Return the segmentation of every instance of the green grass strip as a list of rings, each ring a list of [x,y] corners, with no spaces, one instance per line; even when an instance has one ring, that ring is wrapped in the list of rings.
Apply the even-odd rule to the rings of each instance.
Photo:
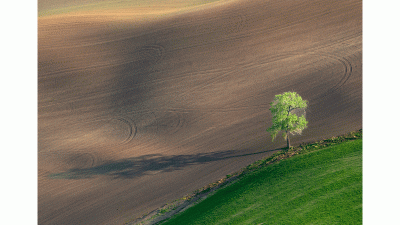
[[[362,224],[362,139],[337,144],[332,146],[287,158],[270,165],[265,165],[243,175],[239,181],[219,190],[213,195],[181,213],[176,215],[162,224],[172,224],[176,225],[183,224],[214,224],[309,224]]]

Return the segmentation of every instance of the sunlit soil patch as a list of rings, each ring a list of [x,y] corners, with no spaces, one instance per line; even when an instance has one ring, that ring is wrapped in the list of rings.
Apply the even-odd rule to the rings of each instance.
[[[143,17],[148,17],[164,15],[183,10],[191,9],[208,4],[219,2],[226,2],[219,0],[193,0],[189,1],[167,0],[146,1],[142,1],[109,1],[85,3],[83,0],[77,3],[72,3],[55,5],[39,4],[39,17],[44,17],[57,15],[80,16],[94,16],[99,15],[114,19],[137,19]]]

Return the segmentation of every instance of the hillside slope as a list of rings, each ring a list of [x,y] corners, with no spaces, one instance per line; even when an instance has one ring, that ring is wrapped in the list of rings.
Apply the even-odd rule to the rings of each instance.
[[[39,224],[119,224],[141,215],[241,168],[283,146],[284,140],[271,141],[265,129],[270,126],[271,117],[268,108],[275,94],[294,90],[310,103],[307,118],[309,125],[302,136],[292,137],[292,143],[325,138],[359,129],[362,125],[362,1],[331,1],[325,0],[285,1],[238,0],[209,5],[177,13],[164,12],[150,16],[133,7],[122,11],[103,10],[38,17],[38,157],[39,177],[38,206]],[[61,173],[68,175],[54,176]]]

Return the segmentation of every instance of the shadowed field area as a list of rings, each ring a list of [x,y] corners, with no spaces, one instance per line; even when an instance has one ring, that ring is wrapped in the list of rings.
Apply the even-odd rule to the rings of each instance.
[[[173,155],[167,157],[159,154],[145,155],[138,157],[125,159],[112,162],[108,162],[98,166],[86,168],[72,169],[66,172],[58,173],[48,175],[52,178],[67,179],[83,179],[92,178],[98,175],[109,175],[115,178],[133,178],[142,176],[149,174],[163,172],[170,172],[174,170],[179,170],[190,165],[203,164],[209,162],[218,161],[236,157],[241,157],[275,151],[277,150],[270,150],[261,152],[247,154],[237,155],[238,151],[229,151],[214,153],[203,154],[201,153],[193,155]],[[80,158],[75,160],[81,160]]]
[[[170,6],[154,3],[152,7],[138,6],[116,7],[113,2],[103,2],[101,8],[78,10],[41,16],[38,20],[38,190],[39,224],[121,224],[223,177],[285,146],[283,138],[272,142],[265,129],[271,125],[270,103],[275,95],[287,91],[294,91],[310,102],[307,112],[308,127],[301,136],[293,136],[292,144],[325,138],[362,128],[362,1],[281,1],[235,0],[201,5],[201,1],[189,3],[167,2]],[[58,9],[65,7],[61,1],[51,7]]]

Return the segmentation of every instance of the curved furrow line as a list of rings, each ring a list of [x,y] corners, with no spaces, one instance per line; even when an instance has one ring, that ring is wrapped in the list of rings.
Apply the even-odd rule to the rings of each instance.
[[[93,167],[96,163],[97,161],[97,157],[96,155],[92,153],[85,152],[83,153],[78,153],[75,157],[74,163],[75,168],[79,168],[80,169]]]
[[[144,85],[153,85],[160,84],[176,80],[181,80],[186,77],[191,76],[201,76],[206,75],[212,73],[223,73],[228,68],[219,68],[215,69],[212,69],[197,71],[193,75],[189,75],[187,72],[176,75],[172,77],[166,78],[161,77],[161,78],[152,79],[148,81],[146,81],[124,88],[110,90],[104,91],[100,93],[100,92],[87,93],[84,98],[87,100],[91,100],[95,99],[102,98],[119,93],[123,91],[127,91],[136,88],[141,87]],[[83,98],[79,96],[75,97],[70,97],[67,99],[65,99],[61,102],[40,102],[38,108],[52,107],[65,104],[70,104]],[[210,80],[205,81],[196,85],[198,86],[204,83],[207,84],[212,83],[214,80],[219,78],[222,79],[220,76],[224,76],[222,74]],[[235,70],[231,69],[229,72],[233,72]]]
[[[321,46],[308,49],[308,51],[313,52],[319,51],[323,51],[325,49],[333,47],[338,45],[339,44],[346,44],[347,41],[352,40],[358,38],[362,38],[362,32],[358,32],[344,37],[343,37],[334,41],[330,41],[330,43],[329,44],[321,45]]]
[[[130,119],[130,120],[120,117],[121,118],[117,118],[117,120],[121,121],[128,125],[129,129],[128,136],[126,139],[121,142],[121,144],[126,144],[133,140],[132,139],[136,137],[138,130],[137,131],[137,127],[134,122],[134,121]]]
[[[345,57],[341,57],[331,54],[317,54],[315,55],[321,56],[328,57],[336,60],[342,64],[344,68],[344,72],[342,77],[341,78],[338,83],[337,83],[325,92],[321,97],[321,98],[325,98],[328,95],[334,92],[344,85],[349,79],[351,77],[353,68],[349,60]]]
[[[127,144],[133,140],[137,134],[138,130],[136,125],[132,119],[119,116],[117,117],[111,117],[103,116],[103,118],[100,117],[93,119],[74,121],[69,122],[68,125],[76,129],[84,131],[85,133],[79,137],[79,141],[67,146],[68,148],[75,149],[88,149],[97,147],[102,146],[100,147],[112,146],[114,147]],[[90,129],[86,128],[90,127]]]
[[[136,136],[137,132],[137,128],[133,120],[127,118],[119,117],[115,117],[113,118],[109,118],[98,120],[87,122],[90,123],[100,123],[103,125],[97,130],[101,132],[100,134],[105,136],[107,138],[104,142],[100,142],[99,144],[109,146],[107,145],[118,146],[123,145],[129,143]]]
[[[128,40],[133,38],[137,38],[146,35],[144,34],[137,34],[135,35],[131,35],[113,39],[109,40],[100,41],[87,43],[86,44],[74,45],[73,46],[69,45],[53,46],[49,47],[43,46],[41,44],[40,49],[47,50],[54,50],[69,49],[85,47],[90,47],[117,42]]]
[[[214,77],[203,82],[199,82],[198,84],[193,87],[188,89],[188,91],[189,93],[193,91],[197,91],[206,88],[211,85],[217,83],[217,82],[222,80],[228,76],[232,73],[236,71],[235,69],[231,69],[226,72],[220,75],[214,76]],[[188,96],[186,95],[181,95],[184,96]]]
[[[324,53],[318,53],[314,51],[309,51],[311,52],[293,52],[285,54],[282,54],[282,56],[289,56],[287,57],[302,55],[307,55],[320,57],[324,57],[332,59],[337,62],[338,62],[343,65],[344,71],[342,76],[338,82],[325,92],[322,96],[323,97],[335,91],[345,84],[348,80],[350,77],[352,73],[352,66],[350,62],[346,57],[342,56],[337,56],[332,54]]]
[[[152,35],[158,32],[164,32],[168,30],[176,28],[180,28],[183,25],[187,25],[191,23],[187,21],[174,21],[174,23],[169,23],[169,25],[164,27],[160,27],[156,29],[146,30],[146,32],[134,34],[125,35],[122,37],[109,40],[104,40],[82,44],[76,45],[70,46],[72,45],[66,45],[52,46],[50,47],[41,45],[39,49],[48,50],[54,50],[67,49],[83,47],[88,47],[106,44],[123,41],[129,40],[130,39],[143,37],[148,35]],[[79,26],[82,22],[78,22],[70,21],[66,22],[62,21],[64,22],[59,22],[50,24],[46,24],[45,27],[51,27],[59,28],[61,23],[62,27],[66,25],[73,27]],[[209,22],[217,17],[209,18],[205,17],[201,17],[197,18],[196,22],[201,24]],[[45,29],[40,27],[39,29]]]
[[[296,56],[305,57],[309,56],[314,57],[323,57],[328,58],[333,60],[333,64],[338,63],[343,66],[343,74],[338,78],[338,82],[336,83],[324,93],[322,93],[322,98],[330,94],[338,89],[344,85],[348,81],[352,74],[353,69],[350,61],[345,57],[341,57],[334,55],[325,53],[325,54],[313,52],[289,52],[270,57],[258,60],[257,62],[242,63],[239,67],[243,71],[252,69],[263,66],[267,64],[290,58],[291,57],[298,57]],[[264,104],[250,105],[248,107],[266,108],[270,105],[262,103]],[[299,69],[307,67],[312,66],[313,62],[309,62],[296,69]],[[257,97],[264,94],[260,94],[258,95],[252,96],[252,98]],[[225,111],[230,109],[216,109],[219,110],[223,110]],[[240,107],[241,109],[245,109],[247,107]],[[328,63],[324,66],[329,66]]]
[[[67,73],[72,73],[84,71],[94,69],[102,69],[112,67],[120,66],[135,62],[147,61],[153,65],[157,64],[160,61],[164,58],[165,54],[165,48],[161,45],[157,45],[148,45],[141,47],[137,50],[132,53],[137,54],[139,58],[135,58],[131,60],[110,60],[106,63],[99,63],[95,65],[92,64],[87,66],[75,68],[71,68],[44,73],[40,73],[38,77],[39,81],[41,79],[51,78],[55,77],[60,74]],[[39,64],[39,70],[40,68],[40,62]]]
[[[138,51],[140,56],[142,60],[148,60],[154,63],[155,64],[159,62],[165,55],[165,49],[162,45],[158,45],[154,44],[152,45],[148,45],[141,47]]]
[[[313,52],[289,52],[291,53],[280,54],[263,60],[263,62],[251,62],[247,64],[243,64],[238,66],[244,70],[251,69],[251,68],[274,62],[290,57],[302,55],[312,55],[326,57],[333,59],[343,65],[345,71],[339,82],[329,89],[324,95],[324,96],[336,90],[345,84],[351,75],[352,67],[350,61],[345,58],[327,54],[320,54]],[[223,79],[231,73],[235,71],[232,68],[232,70],[222,75],[218,76],[203,83],[200,83],[190,90],[191,91],[207,87],[208,86]],[[213,108],[205,109],[201,108],[179,109],[180,111],[185,110],[189,111],[193,110],[208,111],[229,111],[246,110],[247,106],[245,107],[223,108]],[[260,105],[251,105],[254,107],[258,107],[267,108],[269,105],[262,104]],[[208,71],[200,71],[205,74],[214,71],[210,70]],[[143,109],[142,112],[151,111],[149,108],[149,110]],[[165,82],[165,80],[159,79],[161,82]],[[223,71],[223,69],[218,69],[217,71]],[[182,79],[180,78],[170,78],[173,79]],[[97,93],[94,97],[98,97]],[[105,94],[109,96],[109,93]],[[141,83],[137,85],[142,85]]]
[[[167,82],[176,81],[180,81],[185,78],[190,77],[195,77],[207,75],[212,74],[222,73],[227,70],[225,69],[227,68],[218,68],[214,69],[209,69],[201,70],[193,72],[188,72],[178,73],[168,77],[163,77],[157,78],[147,81],[142,82],[139,84],[131,86],[133,88],[139,87],[143,85],[158,84],[162,84]],[[211,80],[206,80],[209,81]]]
[[[184,124],[183,118],[180,116],[178,116],[178,121],[175,127],[175,128],[171,133],[171,134],[175,134],[176,133],[183,128]]]
[[[203,42],[200,44],[188,46],[183,46],[179,48],[175,48],[170,50],[170,52],[172,52],[184,50],[192,48],[203,47],[209,45],[213,45],[222,43],[227,42],[234,42],[234,40],[238,40],[243,39],[247,37],[253,36],[257,36],[263,33],[267,32],[269,33],[274,32],[285,29],[295,26],[304,22],[313,21],[320,19],[320,17],[328,14],[335,13],[335,11],[330,11],[332,12],[322,12],[318,14],[304,18],[304,17],[293,22],[280,26],[274,26],[264,29],[259,29],[255,31],[253,30],[250,32],[239,33],[236,35],[230,35],[229,37],[222,39],[212,40],[208,42]],[[295,12],[298,10],[294,9],[291,11]],[[340,11],[340,9],[335,9],[336,11]]]
[[[181,130],[182,129],[183,129],[186,123],[184,118],[183,117],[183,113],[185,113],[184,111],[180,112],[171,110],[172,111],[166,110],[160,110],[160,115],[156,117],[155,122],[153,123],[156,127],[156,132],[160,134],[171,134],[169,135],[175,134]]]
[[[158,32],[163,32],[172,29],[181,27],[183,25],[190,25],[192,22],[184,21],[176,21],[171,24],[171,22],[168,26],[157,28],[159,29],[148,30],[143,33],[131,35],[126,35],[122,37],[109,40],[96,41],[96,42],[91,41],[90,43],[76,45],[70,46],[72,45],[66,45],[52,46],[50,47],[41,45],[39,49],[48,50],[55,50],[85,47],[100,45],[107,44],[115,42],[124,41],[129,39],[142,37],[147,35],[151,35]],[[222,17],[228,18],[230,22],[232,18],[230,11],[225,11],[224,15],[218,14],[218,17],[211,17],[213,18],[205,17],[201,17],[196,19],[196,24],[201,24],[214,23],[214,20],[221,20]],[[232,32],[242,30],[243,26],[244,16],[238,13],[233,17],[234,23],[233,29],[227,29]],[[80,26],[81,22],[67,21],[67,22],[64,21],[51,24],[47,24],[46,27],[54,27],[58,28],[60,25],[64,26],[66,25],[72,27]],[[227,28],[226,25],[223,29]],[[104,29],[108,29],[105,26]]]
[[[268,29],[259,29],[258,31],[254,31],[248,32],[225,39],[215,42],[211,42],[203,44],[196,45],[190,46],[185,46],[181,48],[176,48],[171,51],[178,51],[183,49],[202,46],[212,44],[228,41],[232,41],[234,39],[238,39],[256,35],[263,32],[268,32],[275,31],[291,27],[297,24],[311,20],[315,20],[322,16],[328,14],[326,11],[313,16],[304,18],[294,21],[296,22],[289,23],[284,26],[278,27],[272,27]],[[71,46],[47,47],[40,47],[44,50],[53,49],[62,49],[82,47],[92,46],[110,43],[127,40],[133,38],[135,38],[166,30],[176,27],[179,27],[179,23],[174,24],[176,25],[171,26],[161,29],[157,29],[152,32],[148,32],[143,34],[131,35],[116,39],[81,45]],[[243,22],[245,20],[241,14],[238,14],[240,18],[238,29],[240,31],[244,29]],[[339,8],[332,11],[328,13],[332,14],[336,12],[342,10]],[[296,7],[292,11],[293,13],[298,11]],[[187,22],[185,23],[182,22],[182,24],[188,24]],[[231,32],[234,33],[239,33],[237,32]]]
[[[49,157],[54,159],[47,164],[54,164],[54,167],[44,175],[48,179],[76,179],[90,177],[90,174],[83,172],[89,169],[95,167],[104,163],[101,158],[97,154],[90,152],[85,151],[81,151],[67,152],[67,154],[63,153],[61,157],[58,153],[54,153]]]
[[[337,84],[333,85],[324,95],[328,94],[343,85],[350,77],[352,68],[351,67],[351,63],[347,59],[343,57],[339,57],[327,54],[320,54],[312,52],[291,52],[289,53],[281,54],[268,58],[268,60],[263,60],[263,62],[251,62],[247,64],[243,64],[239,66],[243,70],[247,70],[256,67],[282,60],[290,57],[303,56],[312,56],[325,57],[330,58],[343,65],[344,69],[343,75],[340,79]],[[269,104],[261,104],[253,105],[238,107],[214,108],[202,108],[198,107],[184,108],[166,108],[163,110],[172,110],[183,113],[187,112],[196,111],[219,112],[227,112],[245,110],[249,107],[257,107],[263,109],[269,108]],[[201,83],[194,88],[190,89],[190,91],[207,87],[208,86],[223,79],[230,74],[233,70],[225,74],[217,77],[210,80],[205,83]],[[303,67],[306,67],[313,63],[308,63],[310,64],[303,65]],[[257,95],[252,97],[257,97]]]
[[[38,80],[52,78],[56,77],[60,74],[64,74],[73,73],[94,69],[100,69],[117,66],[128,64],[134,62],[138,61],[136,60],[130,60],[128,61],[120,62],[116,61],[112,61],[105,63],[100,63],[96,65],[90,65],[82,67],[76,68],[70,68],[62,70],[58,70],[50,72],[44,73],[39,73],[38,75]]]
[[[75,151],[66,152],[62,152],[56,151],[58,152],[53,152],[47,153],[50,155],[47,155],[48,164],[53,165],[53,170],[57,171],[57,170],[80,169],[84,169],[92,167],[98,164],[99,161],[101,161],[98,156],[94,153],[81,150],[73,150]],[[49,176],[50,174],[51,173],[47,173],[44,175]]]

